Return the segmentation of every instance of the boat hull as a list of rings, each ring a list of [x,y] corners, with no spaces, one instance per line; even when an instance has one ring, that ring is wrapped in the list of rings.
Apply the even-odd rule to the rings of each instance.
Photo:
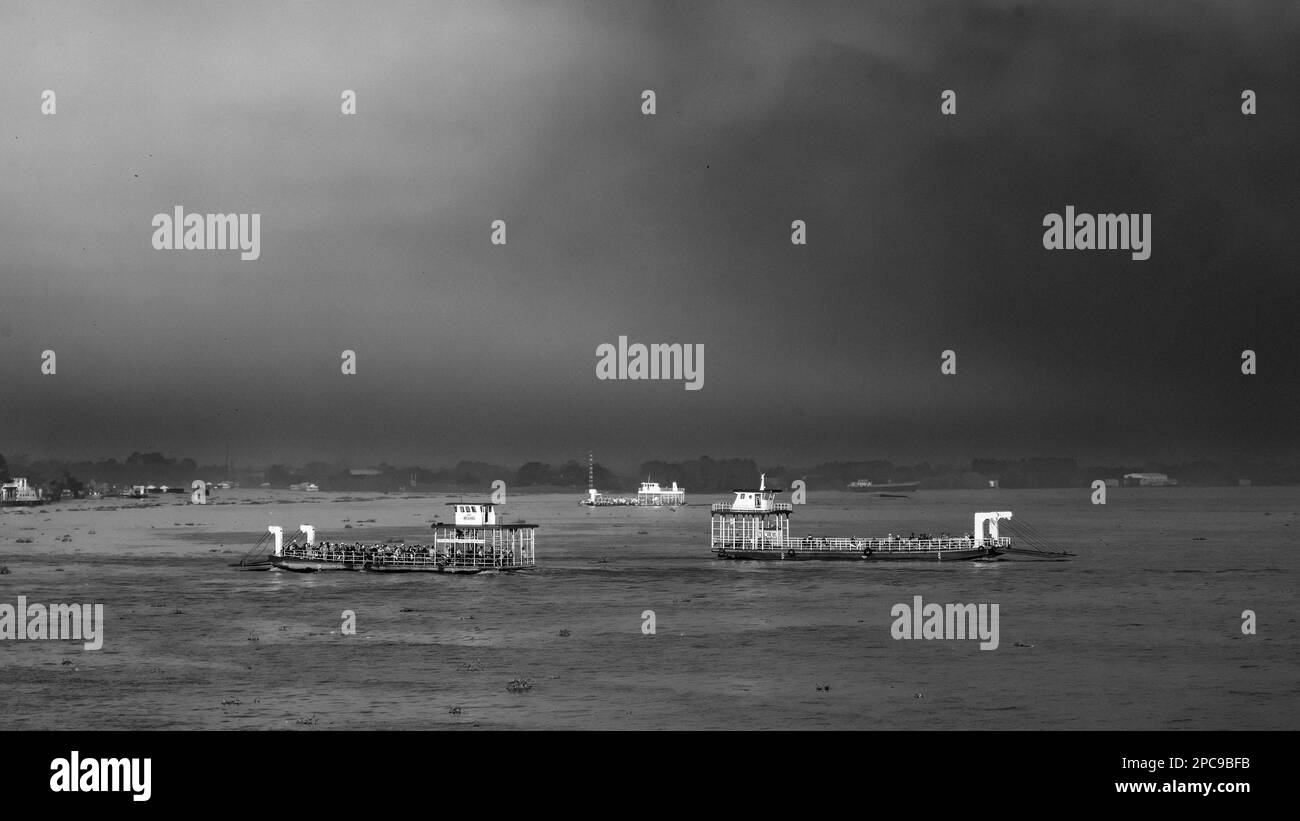
[[[532,565],[511,565],[507,566],[460,564],[440,564],[436,562],[407,563],[395,564],[366,561],[337,561],[289,558],[274,558],[269,565],[282,570],[304,573],[338,571],[361,571],[379,573],[427,573],[472,574],[493,571],[510,571],[530,569]]]
[[[713,553],[720,559],[755,561],[828,561],[941,562],[997,559],[1003,551],[995,548],[891,551],[887,550],[832,550],[753,548],[714,548]]]

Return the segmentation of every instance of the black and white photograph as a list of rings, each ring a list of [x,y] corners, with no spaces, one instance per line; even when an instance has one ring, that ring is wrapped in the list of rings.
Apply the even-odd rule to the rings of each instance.
[[[561,732],[580,761],[658,741],[782,763],[784,740],[829,757],[828,733],[869,749],[976,748],[987,734],[1016,731],[1000,762],[1034,768],[1037,737],[1091,773],[1056,787],[1123,807],[1126,792],[1183,793],[1229,813],[1263,789],[1264,746],[1300,730],[1300,380],[1300,138],[1300,4],[1278,0],[866,2],[595,0],[240,2],[74,0],[0,5],[0,729],[15,768],[24,739],[42,740],[12,780],[53,808],[68,800],[131,809],[177,794],[166,749],[218,743],[251,760],[265,744],[347,760],[387,755],[390,742],[432,774],[460,749],[495,758],[518,737],[534,752],[484,766],[533,769]],[[278,766],[245,774],[251,789],[302,781]]]

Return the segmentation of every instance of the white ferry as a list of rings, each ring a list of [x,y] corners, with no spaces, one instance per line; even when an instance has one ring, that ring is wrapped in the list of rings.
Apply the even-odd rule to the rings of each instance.
[[[448,503],[455,509],[452,523],[434,523],[431,543],[381,543],[317,540],[315,528],[309,525],[301,525],[302,541],[295,539],[286,545],[281,526],[267,528],[274,541],[271,555],[262,559],[254,555],[266,539],[235,566],[245,569],[278,569],[303,572],[342,570],[381,572],[416,572],[477,573],[487,571],[512,571],[535,567],[535,524],[520,523],[504,524],[498,522],[493,503]]]
[[[1011,538],[999,536],[998,521],[1013,517],[1010,511],[975,513],[973,532],[961,536],[897,535],[891,534],[886,537],[791,537],[789,527],[793,505],[774,501],[780,489],[768,489],[762,476],[759,487],[736,489],[733,502],[712,504],[711,521],[711,550],[718,558],[745,560],[871,560],[948,561],[993,558],[1010,550]]]
[[[592,507],[609,506],[646,506],[650,507],[667,506],[673,507],[685,505],[685,491],[674,482],[671,488],[663,488],[655,481],[642,482],[636,496],[619,496],[603,494],[593,487],[589,488],[588,496],[579,503]]]
[[[685,505],[685,489],[680,489],[675,481],[670,489],[660,487],[657,482],[648,481],[641,483],[637,497],[639,504],[652,506],[661,505]]]

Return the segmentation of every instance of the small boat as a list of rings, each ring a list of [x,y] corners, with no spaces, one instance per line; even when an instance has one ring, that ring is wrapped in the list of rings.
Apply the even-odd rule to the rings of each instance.
[[[919,482],[894,482],[878,483],[865,479],[860,479],[846,485],[849,491],[875,493],[884,496],[895,496],[916,491],[919,487]]]

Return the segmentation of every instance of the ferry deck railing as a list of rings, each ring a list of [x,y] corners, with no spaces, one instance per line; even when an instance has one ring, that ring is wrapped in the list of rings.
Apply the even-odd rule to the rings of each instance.
[[[925,552],[951,550],[971,550],[977,547],[974,539],[966,537],[921,539],[901,538],[801,537],[790,537],[776,540],[740,540],[732,542],[721,540],[715,541],[714,548],[730,549],[783,551],[787,550],[861,552],[869,549],[874,552]],[[982,546],[1002,548],[1009,547],[1012,541],[1008,536],[996,539],[985,539]]]
[[[794,506],[790,503],[773,503],[768,507],[760,509],[746,508],[733,509],[733,503],[713,503],[711,509],[713,513],[755,513],[778,512],[792,512]]]
[[[350,547],[338,549],[330,548],[295,546],[291,545],[282,550],[285,557],[302,560],[334,562],[385,568],[425,568],[438,566],[457,568],[524,567],[535,566],[535,561],[525,553],[517,560],[510,550],[488,551],[481,554],[476,551],[459,554],[435,551],[430,554],[428,547],[407,548],[401,553],[389,552],[383,548],[367,550]]]

